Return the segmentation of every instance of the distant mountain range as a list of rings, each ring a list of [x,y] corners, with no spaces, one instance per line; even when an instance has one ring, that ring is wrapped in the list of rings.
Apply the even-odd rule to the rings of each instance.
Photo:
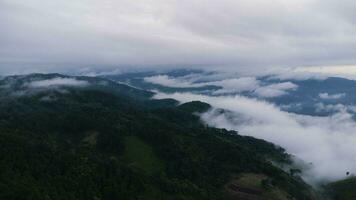
[[[215,95],[241,95],[249,97],[261,99],[275,104],[283,110],[293,113],[316,116],[326,116],[337,112],[341,105],[347,106],[352,114],[356,113],[355,105],[356,99],[356,81],[343,78],[333,77],[316,79],[316,78],[302,80],[298,79],[280,79],[274,76],[270,76],[254,77],[264,89],[271,89],[265,86],[275,86],[279,84],[288,83],[294,84],[296,88],[290,89],[287,88],[283,95],[269,96],[259,96],[256,92],[256,88],[252,88],[240,91],[232,91],[224,93],[215,93],[224,87],[216,83],[220,80],[239,78],[239,76],[226,75],[219,77],[218,72],[207,72],[199,70],[175,70],[165,72],[147,72],[127,73],[116,75],[110,75],[102,76],[108,79],[128,84],[138,88],[168,93],[181,92],[191,92],[200,94]],[[183,81],[191,82],[191,85],[198,85],[196,86],[182,86],[178,84],[175,86],[151,82],[146,80],[149,77],[154,77],[156,76],[165,76],[172,80],[176,79]]]

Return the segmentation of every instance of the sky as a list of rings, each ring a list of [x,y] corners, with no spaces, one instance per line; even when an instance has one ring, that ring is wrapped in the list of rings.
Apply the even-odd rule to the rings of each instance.
[[[87,67],[108,68],[113,67],[130,68],[161,67],[165,68],[186,67],[216,68],[237,70],[246,69],[253,71],[275,67],[356,65],[356,53],[356,2],[351,0],[221,0],[144,0],[54,0],[50,1],[32,0],[0,0],[0,74],[12,72],[53,71],[69,70]]]

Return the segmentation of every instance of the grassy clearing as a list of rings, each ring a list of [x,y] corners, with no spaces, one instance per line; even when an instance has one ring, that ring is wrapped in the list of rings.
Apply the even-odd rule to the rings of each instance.
[[[233,181],[231,183],[244,187],[254,189],[258,189],[263,191],[262,194],[261,198],[263,199],[274,200],[287,200],[291,199],[289,194],[277,187],[269,188],[270,189],[263,188],[262,183],[262,181],[268,178],[268,176],[261,174],[247,173],[243,173],[236,177],[237,178]]]
[[[124,138],[125,148],[124,159],[128,161],[131,165],[141,169],[147,173],[148,174],[153,174],[162,170],[163,170],[164,166],[163,162],[156,156],[151,146],[150,146],[136,136],[129,136]]]
[[[293,199],[289,194],[284,191],[279,189],[280,188],[274,188],[272,189],[267,191],[263,194],[263,198],[265,199],[274,200],[288,200]]]
[[[244,173],[239,176],[236,182],[238,184],[245,187],[251,187],[255,188],[262,189],[262,183],[261,185],[262,180],[266,179],[267,177],[267,176],[262,174]]]
[[[99,134],[98,132],[92,131],[94,132],[89,132],[87,136],[82,140],[82,143],[88,145],[92,145],[92,146],[96,145],[97,141],[97,137]]]

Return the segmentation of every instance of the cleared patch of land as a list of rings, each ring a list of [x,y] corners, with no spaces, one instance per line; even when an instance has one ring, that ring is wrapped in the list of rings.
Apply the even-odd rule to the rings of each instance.
[[[163,170],[164,166],[163,162],[156,156],[151,146],[150,146],[136,136],[127,136],[124,140],[125,146],[124,159],[128,161],[129,161],[130,165],[138,168],[141,169],[150,175],[160,171]]]
[[[226,185],[227,195],[229,199],[234,200],[262,200],[266,199],[271,200],[286,200],[291,199],[289,194],[277,187],[275,187],[268,183],[269,181],[269,177],[263,174],[244,173],[239,175],[232,181]]]

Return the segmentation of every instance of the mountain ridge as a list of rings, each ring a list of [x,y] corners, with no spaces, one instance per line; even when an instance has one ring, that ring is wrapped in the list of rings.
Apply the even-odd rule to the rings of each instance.
[[[271,195],[278,190],[297,199],[314,199],[312,188],[299,179],[274,166],[270,161],[289,163],[290,159],[283,149],[263,140],[239,135],[235,132],[209,127],[201,123],[199,117],[193,114],[209,108],[205,103],[193,102],[178,106],[175,100],[151,100],[151,93],[113,82],[101,84],[105,80],[93,77],[49,76],[39,74],[26,76],[30,81],[48,80],[59,78],[73,79],[92,83],[81,87],[56,82],[55,87],[44,87],[38,92],[15,96],[3,96],[9,89],[16,93],[16,87],[1,89],[0,94],[5,100],[0,101],[0,134],[2,155],[0,161],[1,172],[0,183],[1,199],[185,199],[227,199],[236,192],[224,188],[232,180],[239,180],[238,175],[244,173],[265,174],[266,178],[257,184],[263,189],[261,195]],[[14,85],[19,85],[18,90],[32,90],[23,85],[25,81],[18,83]],[[0,83],[0,87],[8,83],[5,78]],[[50,100],[43,98],[52,94]]]

